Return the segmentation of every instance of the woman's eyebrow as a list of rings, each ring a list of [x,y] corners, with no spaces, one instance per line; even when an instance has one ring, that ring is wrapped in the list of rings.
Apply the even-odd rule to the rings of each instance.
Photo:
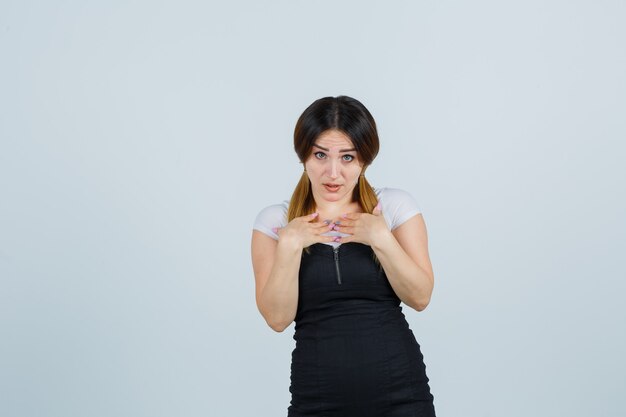
[[[351,149],[344,149],[339,151],[340,153],[345,152],[357,151],[355,150],[357,149],[353,148]],[[313,144],[313,146],[317,147],[323,150],[328,152],[330,150],[328,149],[323,147],[316,144]]]

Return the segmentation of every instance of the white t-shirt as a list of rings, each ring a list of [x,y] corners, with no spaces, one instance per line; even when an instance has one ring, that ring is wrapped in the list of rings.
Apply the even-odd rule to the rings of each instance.
[[[407,192],[403,190],[394,188],[373,188],[381,206],[382,213],[390,230],[393,230],[415,215],[422,212],[420,207],[414,198]],[[271,230],[275,227],[279,228],[286,226],[289,201],[285,200],[280,204],[276,204],[268,206],[261,210],[254,221],[253,229],[260,231],[278,241],[278,235]],[[334,230],[323,234],[329,236],[348,236],[345,234]],[[326,242],[331,246],[336,247],[342,244],[337,242]]]

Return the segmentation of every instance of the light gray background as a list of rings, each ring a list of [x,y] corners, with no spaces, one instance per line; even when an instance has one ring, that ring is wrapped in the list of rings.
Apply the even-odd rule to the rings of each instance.
[[[271,331],[256,309],[249,249],[252,221],[261,208],[288,198],[302,170],[292,149],[292,129],[301,111],[317,97],[342,94],[355,96],[369,108],[378,122],[382,148],[368,175],[373,185],[408,189],[423,207],[436,283],[431,305],[422,313],[403,308],[423,350],[439,416],[622,416],[626,414],[624,278],[626,91],[626,4],[622,1],[324,1],[142,2],[39,1],[0,2],[0,416],[286,416],[293,325],[281,334]]]

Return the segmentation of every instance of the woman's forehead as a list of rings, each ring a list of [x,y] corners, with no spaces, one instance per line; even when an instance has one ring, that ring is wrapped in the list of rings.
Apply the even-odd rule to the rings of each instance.
[[[339,152],[354,151],[354,146],[352,142],[348,136],[344,133],[336,130],[330,130],[325,132],[324,132],[316,139],[314,143],[320,147],[326,148],[328,150],[332,152]]]

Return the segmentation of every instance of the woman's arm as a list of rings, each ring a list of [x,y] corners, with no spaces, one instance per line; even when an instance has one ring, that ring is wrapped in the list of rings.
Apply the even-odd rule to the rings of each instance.
[[[434,275],[429,256],[427,232],[425,223],[422,214],[417,214],[392,231],[379,234],[377,239],[373,240],[371,246],[383,267],[391,285],[398,296],[404,303],[417,311],[423,311],[429,303],[434,286]]]
[[[255,277],[256,301],[258,309],[270,327],[277,332],[281,332],[291,324],[296,314],[298,299],[298,278],[302,249],[287,239],[275,240],[261,232],[254,230],[252,237],[252,260]]]
[[[334,225],[321,222],[313,222],[319,213],[311,214],[295,218],[284,227],[278,229],[278,241],[257,230],[253,230],[252,241],[252,259],[256,285],[256,301],[258,309],[270,327],[278,332],[282,332],[295,319],[298,301],[298,279],[302,250],[312,244],[330,242],[334,240],[334,236],[322,236],[322,234],[332,229]]]
[[[422,214],[418,213],[392,231],[388,229],[378,205],[372,214],[362,213],[349,213],[343,216],[342,223],[335,228],[352,236],[341,237],[340,242],[345,243],[354,241],[366,244],[372,247],[381,264],[396,295],[407,305],[418,311],[424,310],[429,303],[434,285],[434,277],[428,251],[427,231]]]

